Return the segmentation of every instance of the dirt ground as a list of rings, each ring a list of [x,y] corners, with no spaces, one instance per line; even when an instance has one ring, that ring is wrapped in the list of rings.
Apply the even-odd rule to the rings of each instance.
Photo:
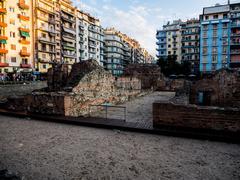
[[[58,180],[97,179],[135,179],[139,180],[152,179],[192,179],[221,179],[226,180],[233,179],[240,180],[240,145],[229,144],[223,143],[153,135],[125,132],[114,130],[109,130],[89,128],[77,126],[52,123],[23,119],[0,116],[0,169],[6,168],[15,173],[19,174],[26,180],[37,180],[54,179]]]

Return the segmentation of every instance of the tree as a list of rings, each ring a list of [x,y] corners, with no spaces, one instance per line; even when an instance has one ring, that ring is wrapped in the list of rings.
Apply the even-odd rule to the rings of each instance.
[[[175,75],[183,74],[185,75],[189,75],[191,72],[191,64],[189,62],[185,61],[181,64],[177,62],[177,56],[175,55],[170,55],[166,57],[168,58],[159,58],[157,62],[157,63],[161,68],[162,73],[167,77],[174,74]]]

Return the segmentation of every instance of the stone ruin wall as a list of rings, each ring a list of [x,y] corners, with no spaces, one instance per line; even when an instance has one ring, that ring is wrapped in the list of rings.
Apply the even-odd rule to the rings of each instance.
[[[201,92],[210,92],[210,105],[212,106],[227,107],[235,107],[240,108],[240,76],[239,72],[235,71],[225,70],[221,70],[211,77],[205,78],[196,82],[195,82],[191,85],[189,99],[190,97],[190,103],[193,104],[198,104],[198,93]]]
[[[94,105],[101,105],[105,103],[115,105],[129,100],[141,94],[142,92],[142,86],[141,80],[135,77],[118,77],[120,78],[113,77],[111,73],[106,71],[101,67],[93,61],[89,61],[74,65],[67,81],[61,83],[61,79],[65,76],[57,76],[58,73],[63,74],[62,68],[58,67],[58,71],[55,71],[55,73],[50,73],[50,80],[58,79],[60,84],[66,84],[62,87],[58,86],[54,81],[49,82],[48,92],[44,92],[34,93],[30,102],[30,106],[29,111],[33,113],[48,114],[53,114],[71,116],[77,117],[78,116],[84,116],[88,115],[89,111],[89,106]],[[80,73],[83,67],[85,72]]]

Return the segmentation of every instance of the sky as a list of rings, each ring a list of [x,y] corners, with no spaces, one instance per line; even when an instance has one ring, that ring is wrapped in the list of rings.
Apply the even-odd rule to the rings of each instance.
[[[180,19],[184,20],[192,18],[198,18],[202,12],[204,7],[215,5],[217,3],[223,4],[227,3],[227,0],[73,0],[74,5],[100,19],[101,24],[104,28],[109,27],[114,27],[118,30],[139,41],[142,47],[147,49],[151,55],[156,56],[156,33],[157,29],[161,29],[162,25],[166,23],[175,19]],[[231,0],[231,3],[240,2],[240,0]]]

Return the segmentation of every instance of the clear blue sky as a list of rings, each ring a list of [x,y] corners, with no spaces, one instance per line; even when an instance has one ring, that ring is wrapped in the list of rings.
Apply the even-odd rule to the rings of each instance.
[[[142,46],[148,50],[151,54],[155,56],[156,52],[156,40],[155,38],[156,30],[161,28],[162,25],[168,21],[172,21],[174,19],[178,19],[180,18],[184,20],[191,18],[198,18],[200,13],[202,13],[203,7],[215,5],[217,3],[223,4],[228,2],[226,0],[73,0],[74,4],[84,11],[86,11],[99,18],[103,27],[114,27],[121,31],[138,40]],[[231,0],[231,2],[240,2],[240,0]]]

